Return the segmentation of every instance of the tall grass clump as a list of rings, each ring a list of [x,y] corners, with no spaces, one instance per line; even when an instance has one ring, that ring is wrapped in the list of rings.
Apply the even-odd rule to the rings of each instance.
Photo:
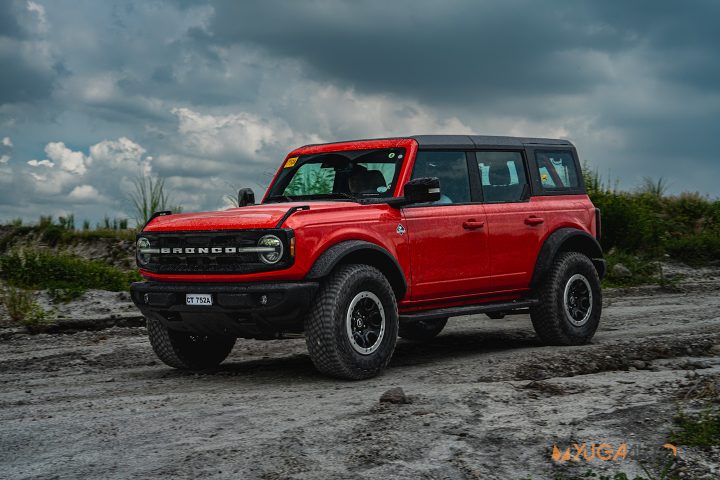
[[[57,289],[76,292],[88,289],[99,289],[111,291],[123,291],[128,289],[131,282],[139,279],[139,275],[133,271],[124,271],[99,261],[89,260],[69,254],[41,249],[28,249],[18,248],[0,256],[0,276],[9,284],[16,287],[31,289]]]
[[[182,207],[177,205],[173,205],[169,195],[166,191],[165,186],[165,179],[161,177],[139,176],[134,179],[134,190],[129,197],[135,211],[136,226],[141,226],[145,224],[155,212],[168,210],[174,213],[181,213]]]
[[[35,300],[32,292],[10,286],[0,289],[0,302],[5,308],[11,320],[30,329],[39,329],[50,324],[45,311]]]

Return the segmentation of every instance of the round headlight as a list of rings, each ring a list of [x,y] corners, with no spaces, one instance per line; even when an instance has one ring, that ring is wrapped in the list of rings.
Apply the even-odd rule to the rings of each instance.
[[[282,241],[276,235],[265,235],[258,242],[258,247],[266,249],[259,253],[259,257],[262,262],[268,264],[275,264],[282,258],[284,250]]]
[[[140,237],[137,241],[136,247],[137,249],[137,255],[136,253],[137,260],[140,265],[146,265],[151,261],[151,256],[149,251],[151,246],[150,241],[144,237]]]

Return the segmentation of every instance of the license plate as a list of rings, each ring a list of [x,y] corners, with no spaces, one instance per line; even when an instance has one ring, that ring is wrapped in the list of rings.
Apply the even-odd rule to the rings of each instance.
[[[211,294],[186,294],[186,305],[212,305],[213,303]]]

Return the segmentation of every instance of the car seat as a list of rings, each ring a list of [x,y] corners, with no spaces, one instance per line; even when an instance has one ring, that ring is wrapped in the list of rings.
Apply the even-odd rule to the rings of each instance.
[[[489,165],[489,169],[488,176],[490,184],[483,187],[484,196],[486,202],[491,203],[512,202],[519,201],[522,193],[522,186],[518,183],[512,184],[512,181],[509,168],[507,163],[496,162]]]
[[[383,193],[378,190],[382,187],[387,188],[387,184],[383,175],[380,170],[361,170],[350,177],[348,182],[350,191],[351,193],[360,194],[371,194]]]

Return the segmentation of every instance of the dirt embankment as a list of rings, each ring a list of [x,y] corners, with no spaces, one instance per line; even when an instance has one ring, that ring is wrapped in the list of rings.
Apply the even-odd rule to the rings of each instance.
[[[301,339],[262,342],[239,340],[230,358],[216,371],[195,374],[173,371],[156,361],[142,327],[37,336],[15,333],[0,340],[0,475],[9,478],[188,478],[299,479],[334,478],[490,479],[553,478],[557,473],[584,473],[590,466],[597,472],[641,474],[639,457],[649,468],[673,429],[672,419],[679,405],[691,410],[715,398],[720,387],[720,283],[707,273],[674,294],[649,288],[607,292],[601,327],[592,345],[560,348],[540,346],[525,315],[498,321],[480,317],[455,318],[435,341],[422,345],[400,340],[391,367],[379,378],[355,383],[332,380],[315,373]],[[564,449],[583,442],[630,446],[626,460],[558,463],[551,461],[553,444]],[[686,479],[720,478],[720,450],[681,447],[676,466]],[[379,403],[382,393],[401,386],[411,403]]]

